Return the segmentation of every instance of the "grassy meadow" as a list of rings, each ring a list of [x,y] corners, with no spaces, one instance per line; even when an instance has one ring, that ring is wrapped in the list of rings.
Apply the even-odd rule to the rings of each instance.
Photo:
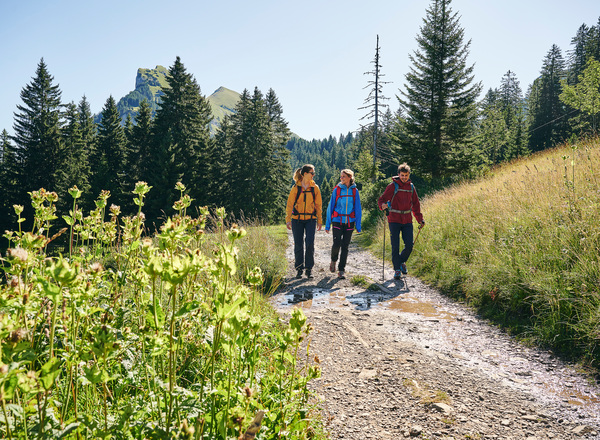
[[[484,315],[524,338],[600,367],[600,141],[595,139],[566,145],[496,168],[482,180],[457,185],[422,200],[422,211],[427,222],[418,239],[409,263],[409,272],[440,288],[444,293],[473,305]],[[383,222],[380,222],[372,249],[377,255],[381,255]]]
[[[0,311],[0,439],[202,439],[254,439],[259,429],[261,439],[324,439],[306,383],[320,375],[318,367],[301,344],[311,329],[300,309],[293,312],[288,323],[282,323],[264,297],[276,287],[285,273],[285,226],[275,227],[226,225],[224,208],[192,218],[186,214],[191,202],[181,184],[181,199],[173,205],[178,214],[168,219],[154,237],[144,237],[143,203],[148,186],[140,182],[134,191],[139,213],[131,217],[121,217],[117,206],[108,206],[109,194],[103,192],[90,214],[80,212],[76,203],[82,192],[72,187],[73,205],[70,215],[58,220],[54,214],[57,194],[42,190],[31,193],[35,214],[33,230],[24,231],[20,220],[13,231],[5,234],[11,246],[1,260]],[[16,213],[23,213],[23,207],[15,206]]]

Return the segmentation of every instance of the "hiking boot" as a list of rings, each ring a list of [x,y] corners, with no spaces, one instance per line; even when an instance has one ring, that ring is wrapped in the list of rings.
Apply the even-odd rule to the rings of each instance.
[[[395,270],[394,275],[394,279],[396,280],[400,280],[402,275],[402,271],[400,270]]]
[[[335,261],[331,261],[329,268],[331,273],[334,273],[336,269],[336,263]]]
[[[402,263],[400,267],[400,269],[402,273],[402,274],[406,275],[407,273],[407,267],[405,263]]]
[[[311,269],[307,269],[305,272],[307,278],[311,279],[314,278],[313,273],[312,275],[312,271]]]
[[[297,273],[295,278],[298,279],[302,278],[303,270],[298,268]]]
[[[343,271],[339,271],[338,274],[338,278],[341,279],[345,279],[345,272]]]

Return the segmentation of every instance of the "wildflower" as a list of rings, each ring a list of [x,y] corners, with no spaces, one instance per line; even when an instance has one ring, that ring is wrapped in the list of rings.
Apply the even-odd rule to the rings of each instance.
[[[15,248],[8,249],[7,254],[10,258],[12,258],[21,262],[26,262],[28,258],[28,253],[25,249],[19,247]]]
[[[90,265],[90,270],[91,272],[96,274],[102,272],[103,268],[101,263],[99,261],[95,261],[91,264]]]
[[[109,209],[111,214],[111,216],[115,217],[119,215],[121,211],[120,210],[120,206],[113,204],[112,203]]]
[[[22,328],[18,328],[20,329],[15,330],[10,333],[9,338],[10,342],[14,343],[15,344],[19,342],[25,338],[27,334],[27,333],[26,329]]]
[[[69,194],[75,199],[77,199],[81,197],[82,193],[82,191],[78,189],[78,188],[76,185],[74,186],[68,190]]]
[[[56,192],[53,191],[53,192],[48,193],[46,197],[47,197],[47,200],[52,203],[56,202],[58,200],[58,196]]]
[[[133,192],[133,193],[139,195],[143,195],[147,193],[152,187],[147,184],[147,183],[143,181],[139,181],[135,184],[135,188]]]

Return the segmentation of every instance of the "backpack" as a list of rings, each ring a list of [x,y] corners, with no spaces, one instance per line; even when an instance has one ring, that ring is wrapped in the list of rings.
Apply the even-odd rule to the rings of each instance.
[[[400,189],[399,184],[398,186],[397,182],[393,181],[395,188],[394,193],[390,202],[389,203],[389,208],[390,206],[389,212],[397,213],[402,214],[410,214],[412,211],[412,194],[415,190],[414,186],[412,182],[410,184],[411,188],[410,190]],[[402,211],[393,209],[391,208],[394,198],[396,195],[398,191],[409,192],[411,193],[411,209],[406,211]]]
[[[355,218],[355,208],[354,210],[355,205],[356,195],[356,187],[352,188],[353,205],[353,209],[351,213],[349,214],[341,214],[335,211],[335,207],[337,206],[337,202],[340,197],[349,197],[351,196],[347,194],[342,196],[341,193],[341,188],[340,186],[336,186],[336,197],[334,205],[334,209],[332,214],[332,218],[339,217],[347,217],[350,219],[354,220]]]
[[[307,213],[299,213],[296,207],[297,202],[302,192],[302,187],[301,185],[297,185],[297,192],[292,211],[293,216],[294,215],[307,215]],[[315,196],[314,187],[310,185],[309,189],[312,194],[313,198],[313,204],[315,200]],[[316,217],[317,210],[316,209],[316,205],[315,208],[312,214],[309,215]],[[305,202],[306,202],[306,198],[305,197]],[[306,203],[305,204],[305,209],[306,207]]]

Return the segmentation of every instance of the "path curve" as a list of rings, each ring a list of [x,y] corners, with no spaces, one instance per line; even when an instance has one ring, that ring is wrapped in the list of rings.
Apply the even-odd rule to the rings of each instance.
[[[316,330],[310,336],[310,352],[321,360],[322,377],[310,384],[319,399],[323,419],[332,439],[385,439],[412,438],[441,439],[600,439],[600,387],[548,352],[525,347],[460,304],[453,302],[419,280],[409,276],[400,282],[392,280],[393,271],[386,262],[385,279],[382,283],[382,261],[352,243],[344,281],[329,272],[331,235],[321,231],[316,233],[314,279],[294,279],[292,238],[290,232],[287,253],[289,264],[287,281],[270,300],[285,320],[293,307],[301,307]],[[381,290],[373,290],[355,285],[358,277],[378,283]]]

